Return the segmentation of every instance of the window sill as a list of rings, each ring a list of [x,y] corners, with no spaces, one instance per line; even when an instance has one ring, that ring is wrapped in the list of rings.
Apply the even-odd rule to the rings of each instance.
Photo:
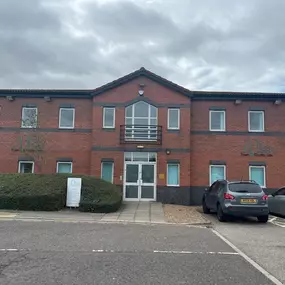
[[[64,130],[73,130],[76,128],[72,127],[60,127],[57,129]]]
[[[262,130],[248,130],[249,133],[263,133],[266,131]]]
[[[115,127],[113,128],[109,128],[103,127],[102,130],[105,131],[111,131],[109,132],[115,131]]]
[[[211,129],[208,131],[213,132],[226,132],[226,130],[225,129],[221,130],[215,130]]]
[[[167,187],[176,187],[177,188],[181,186],[179,185],[167,185]]]

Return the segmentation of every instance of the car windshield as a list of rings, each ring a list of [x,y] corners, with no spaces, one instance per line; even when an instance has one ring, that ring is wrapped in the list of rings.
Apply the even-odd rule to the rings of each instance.
[[[255,193],[261,193],[262,191],[261,187],[260,186],[256,184],[244,183],[233,183],[229,184],[229,190],[233,192],[238,192]]]

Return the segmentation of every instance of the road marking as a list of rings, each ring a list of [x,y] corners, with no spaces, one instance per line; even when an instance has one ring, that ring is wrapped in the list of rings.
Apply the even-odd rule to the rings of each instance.
[[[9,252],[13,251],[15,252],[16,251],[20,251],[17,249],[0,249],[0,251],[3,251],[1,252],[6,251],[11,251]]]
[[[216,230],[212,229],[212,232],[225,242],[227,244],[234,250],[249,263],[265,276],[275,284],[278,285],[284,285],[284,284],[259,265],[244,253],[239,249],[232,243],[218,232]]]
[[[278,218],[276,217],[274,217],[270,219],[269,222],[272,222]]]
[[[194,252],[190,251],[165,251],[155,250],[152,252],[157,253],[174,254],[205,254],[222,255],[239,255],[239,253],[235,252],[200,252],[196,251],[198,252],[192,251]]]
[[[152,250],[154,251],[146,252],[147,253],[151,253],[170,254],[203,254],[220,255],[239,255],[239,253],[235,252],[212,252],[186,251],[172,251],[156,250]],[[140,252],[138,250],[128,251],[121,251],[109,250],[97,249],[93,249],[92,252],[99,253],[126,253],[126,252],[130,253],[131,252],[136,253]]]

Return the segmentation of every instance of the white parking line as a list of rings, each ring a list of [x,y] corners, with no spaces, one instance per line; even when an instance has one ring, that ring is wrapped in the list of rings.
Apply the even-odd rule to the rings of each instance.
[[[283,283],[276,278],[263,268],[254,261],[244,253],[240,250],[233,244],[219,233],[216,230],[212,229],[212,232],[216,235],[226,243],[242,257],[254,267],[265,276],[275,284],[278,285],[284,285]]]
[[[165,251],[155,250],[152,252],[156,253],[173,254],[204,254],[221,255],[239,255],[239,253],[235,252],[198,252],[192,251],[194,252],[190,251]]]
[[[11,251],[15,252],[16,251],[20,251],[17,249],[0,249],[0,251],[4,252],[2,251],[6,252],[7,251],[11,252]]]

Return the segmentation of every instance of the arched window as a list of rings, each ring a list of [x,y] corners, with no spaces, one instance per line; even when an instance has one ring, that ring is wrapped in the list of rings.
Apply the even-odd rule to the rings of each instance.
[[[126,135],[125,140],[157,140],[157,108],[152,105],[147,103],[143,101],[138,102],[133,104],[127,107],[126,108],[125,113]]]

